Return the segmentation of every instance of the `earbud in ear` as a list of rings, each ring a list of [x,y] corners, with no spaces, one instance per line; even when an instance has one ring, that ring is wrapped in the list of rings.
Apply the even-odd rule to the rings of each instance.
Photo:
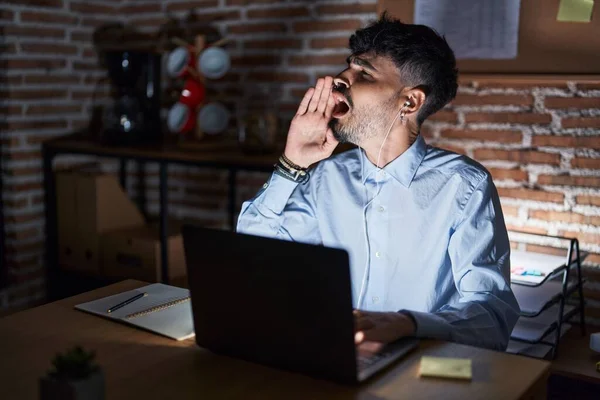
[[[408,107],[412,105],[410,101],[406,101],[403,105],[404,107]]]

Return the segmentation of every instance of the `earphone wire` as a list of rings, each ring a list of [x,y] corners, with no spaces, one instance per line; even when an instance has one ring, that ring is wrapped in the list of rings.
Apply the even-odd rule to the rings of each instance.
[[[363,228],[365,240],[366,254],[367,255],[365,269],[359,293],[359,296],[356,308],[361,308],[364,297],[370,270],[370,261],[369,263],[370,248],[367,225],[366,211],[369,206],[377,197],[380,189],[378,180],[379,172],[383,169],[379,167],[380,158],[383,147],[390,133],[393,126],[398,118],[409,104],[405,103],[390,125],[388,130],[380,147],[377,159],[376,166],[377,170],[375,178],[376,188],[373,198],[367,202],[362,211],[363,217]]]

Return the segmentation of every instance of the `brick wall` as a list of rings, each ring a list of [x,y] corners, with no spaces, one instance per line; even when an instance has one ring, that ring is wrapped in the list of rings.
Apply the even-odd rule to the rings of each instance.
[[[26,302],[41,297],[41,263],[43,215],[39,153],[39,140],[76,128],[87,121],[89,109],[89,94],[91,77],[98,75],[89,37],[96,22],[110,16],[128,22],[142,31],[153,33],[168,15],[185,18],[193,6],[199,21],[212,23],[222,35],[234,39],[228,47],[232,57],[232,70],[224,79],[210,83],[210,94],[235,109],[242,107],[260,88],[274,94],[282,114],[290,118],[308,85],[323,74],[334,74],[342,69],[349,34],[375,17],[376,1],[295,1],[259,0],[137,1],[86,2],[86,6],[74,1],[38,0],[36,6],[5,5],[1,15],[10,21],[4,46],[7,51],[2,91],[16,94],[3,107],[13,127],[3,133],[3,156],[7,165],[5,203],[11,274],[14,284],[4,295],[3,305]],[[464,78],[456,100],[424,126],[423,132],[429,142],[467,155],[482,162],[491,172],[498,187],[508,227],[540,233],[579,236],[583,249],[592,253],[587,261],[589,312],[593,322],[600,323],[600,81],[574,77],[564,78]],[[226,174],[222,171],[172,167],[169,193],[172,216],[216,226],[226,226]],[[238,203],[252,196],[267,177],[264,173],[240,173]],[[28,27],[22,18],[25,12],[53,13],[52,19],[36,25],[36,32],[44,31],[42,39],[30,31],[27,37],[21,33]],[[146,190],[150,213],[157,213],[157,168],[149,164]],[[530,249],[553,252],[556,242],[523,237]],[[129,189],[133,195],[139,190],[139,183],[132,179]],[[32,53],[40,42],[54,45],[40,47],[45,53]],[[55,51],[63,51],[57,59]]]

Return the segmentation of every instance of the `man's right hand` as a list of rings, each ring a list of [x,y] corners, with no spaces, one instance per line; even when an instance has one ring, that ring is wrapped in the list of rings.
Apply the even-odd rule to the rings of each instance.
[[[298,165],[305,168],[330,156],[338,143],[328,125],[335,105],[335,100],[331,94],[333,77],[327,77],[318,79],[316,87],[308,89],[291,123],[284,153],[289,160]]]

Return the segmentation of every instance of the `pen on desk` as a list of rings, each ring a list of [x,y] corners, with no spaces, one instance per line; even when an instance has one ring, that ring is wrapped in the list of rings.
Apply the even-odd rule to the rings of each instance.
[[[136,295],[131,298],[124,301],[108,309],[107,312],[110,313],[127,305],[135,301],[136,300],[141,298],[147,295],[148,294],[144,292]]]

